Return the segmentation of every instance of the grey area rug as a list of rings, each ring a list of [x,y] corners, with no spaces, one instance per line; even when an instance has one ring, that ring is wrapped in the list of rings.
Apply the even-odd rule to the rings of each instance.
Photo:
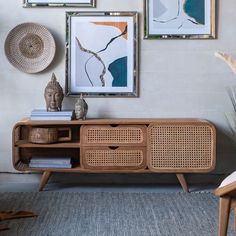
[[[29,210],[39,215],[37,218],[32,218],[18,219],[5,222],[10,226],[10,230],[6,231],[0,232],[0,236],[86,236],[188,236],[217,236],[218,207],[218,199],[211,193],[170,193],[166,194],[160,193],[100,193],[102,192],[88,193],[42,192],[40,193],[0,193],[0,211],[8,211]],[[236,231],[233,230],[231,219],[228,235],[236,235]]]

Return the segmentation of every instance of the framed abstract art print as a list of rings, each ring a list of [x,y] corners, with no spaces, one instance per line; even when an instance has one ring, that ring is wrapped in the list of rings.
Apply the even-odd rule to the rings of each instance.
[[[145,0],[145,28],[144,30],[146,39],[164,39],[175,38],[198,39],[204,39],[215,38],[215,0]]]
[[[86,96],[123,96],[134,97],[138,95],[138,68],[137,64],[138,58],[137,48],[138,34],[138,14],[135,12],[66,12],[66,42],[67,46],[66,61],[66,91],[67,95],[77,95],[82,94]]]

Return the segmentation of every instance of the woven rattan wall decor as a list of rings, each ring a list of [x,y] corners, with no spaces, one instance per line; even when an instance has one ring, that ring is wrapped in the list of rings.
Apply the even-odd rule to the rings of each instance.
[[[48,67],[51,63],[55,55],[56,48],[55,41],[51,33],[44,26],[34,23],[24,23],[19,25],[18,25],[10,31],[6,39],[5,44],[5,52],[6,56],[11,64],[15,67],[23,72],[28,73],[37,73],[42,71]]]

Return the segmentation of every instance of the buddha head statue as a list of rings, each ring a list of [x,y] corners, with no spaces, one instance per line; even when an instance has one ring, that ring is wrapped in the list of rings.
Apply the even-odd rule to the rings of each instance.
[[[88,109],[88,105],[84,99],[83,100],[83,95],[81,94],[79,99],[77,101],[75,105],[75,113],[76,119],[80,120],[81,119],[85,120],[86,118],[87,113]]]
[[[62,107],[62,101],[64,97],[63,90],[59,83],[60,82],[57,82],[55,74],[53,72],[51,80],[47,85],[44,92],[44,96],[46,101],[46,107],[47,111],[61,111]]]

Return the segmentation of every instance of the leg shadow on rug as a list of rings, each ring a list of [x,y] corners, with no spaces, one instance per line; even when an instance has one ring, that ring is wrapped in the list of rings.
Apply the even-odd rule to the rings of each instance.
[[[17,219],[22,218],[35,217],[38,216],[33,213],[34,212],[25,211],[21,211],[15,212],[9,211],[7,212],[0,212],[0,222],[3,221]],[[4,224],[0,224],[0,231],[8,230],[9,228],[8,226]]]

